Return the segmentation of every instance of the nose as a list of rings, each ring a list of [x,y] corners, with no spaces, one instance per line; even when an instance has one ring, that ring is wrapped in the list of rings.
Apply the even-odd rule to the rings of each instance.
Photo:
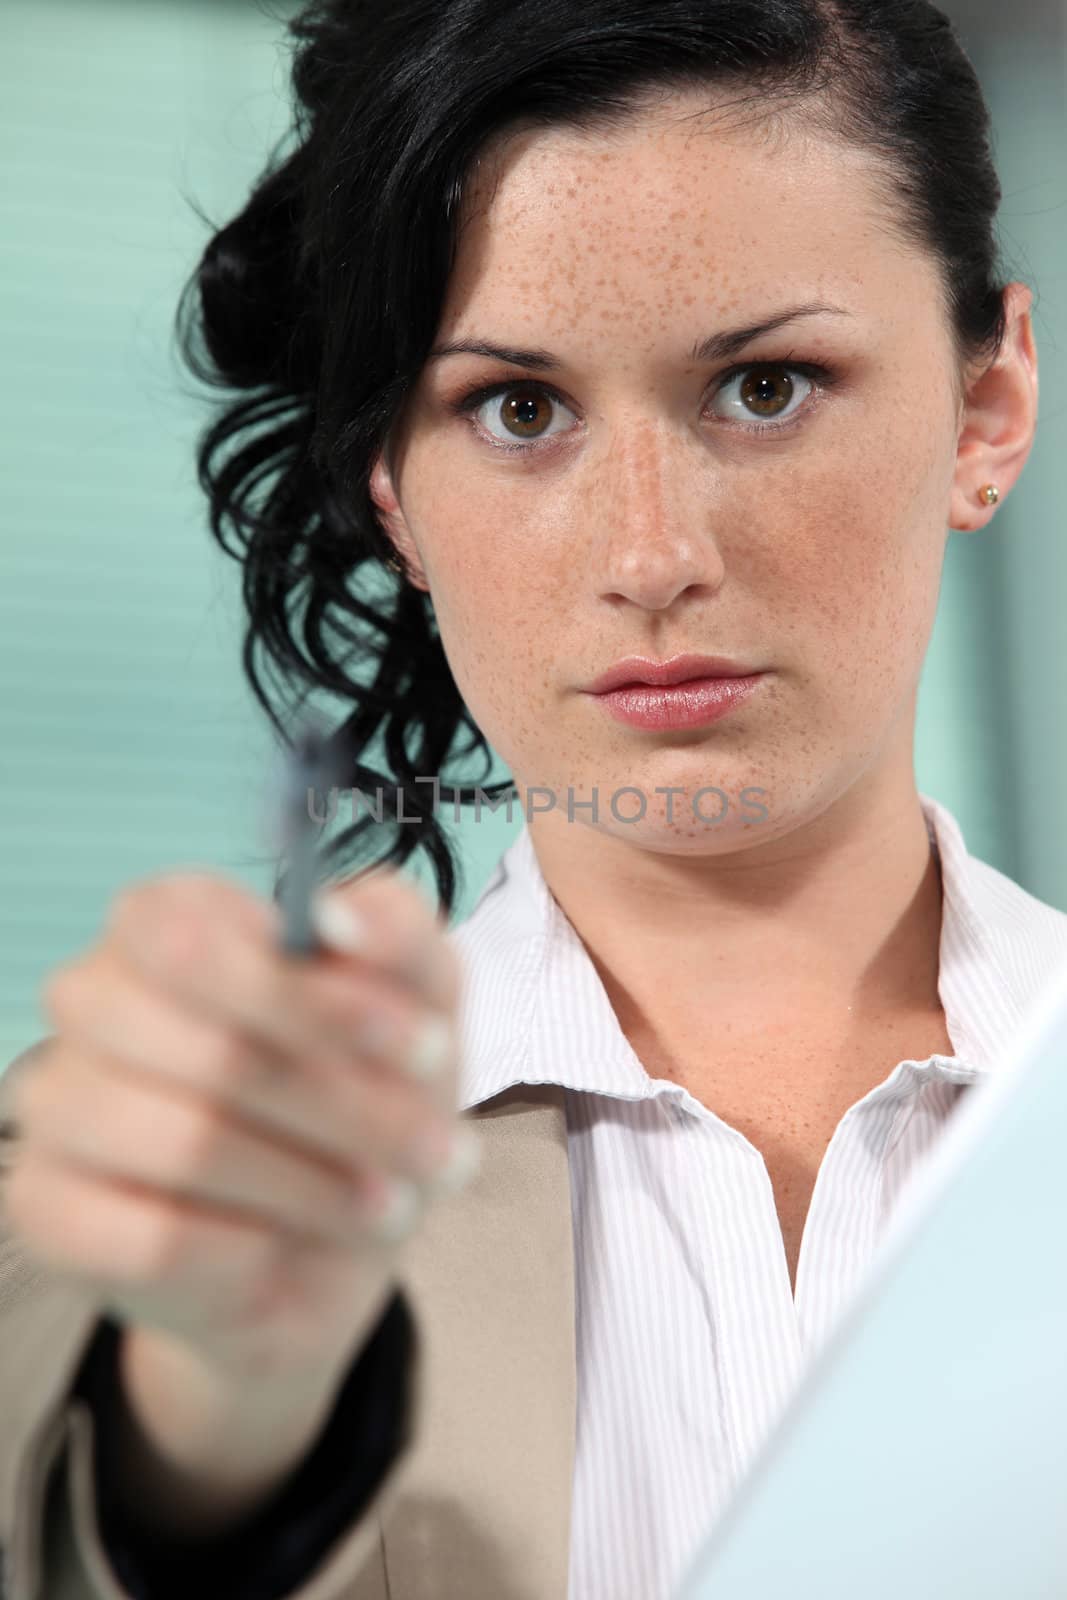
[[[610,601],[628,601],[648,611],[665,611],[684,593],[691,590],[694,597],[709,598],[721,584],[724,569],[715,547],[688,528],[661,531],[650,538],[630,524],[623,523],[613,536],[611,557],[606,563],[601,584],[602,597]]]
[[[646,436],[644,445],[614,457],[609,483],[602,482],[598,522],[604,530],[600,543],[598,585],[602,598],[610,602],[627,601],[649,611],[664,611],[687,591],[706,599],[721,586],[725,569],[713,526],[706,479],[688,463],[688,469],[676,454],[657,449],[654,441]]]

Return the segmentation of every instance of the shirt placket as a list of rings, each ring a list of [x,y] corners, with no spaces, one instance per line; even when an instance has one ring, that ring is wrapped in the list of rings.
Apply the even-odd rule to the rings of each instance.
[[[797,1265],[795,1307],[804,1367],[808,1365],[840,1318],[870,1266],[884,1219],[883,1191],[886,1156],[913,1112],[918,1086],[906,1063],[900,1063],[888,1079],[849,1108],[840,1119],[820,1163],[803,1232]]]
[[[688,1115],[694,1137],[699,1141],[704,1209],[701,1230],[713,1318],[712,1345],[719,1369],[735,1486],[745,1475],[797,1380],[802,1365],[802,1349],[773,1189],[763,1156],[742,1134],[684,1091],[678,1109]]]

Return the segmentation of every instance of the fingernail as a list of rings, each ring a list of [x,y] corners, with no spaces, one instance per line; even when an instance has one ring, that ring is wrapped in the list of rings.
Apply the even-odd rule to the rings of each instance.
[[[345,953],[363,953],[369,946],[369,927],[364,917],[336,893],[328,890],[319,890],[312,896],[311,919],[316,932],[331,947]]]
[[[451,1024],[444,1018],[437,1016],[429,1016],[422,1019],[416,1038],[404,1063],[405,1069],[414,1077],[422,1081],[431,1081],[439,1076],[451,1057],[453,1046],[453,1036]]]
[[[370,1232],[382,1242],[399,1242],[410,1234],[418,1218],[423,1203],[418,1187],[413,1183],[401,1177],[389,1180],[389,1190],[385,1208],[370,1224]]]

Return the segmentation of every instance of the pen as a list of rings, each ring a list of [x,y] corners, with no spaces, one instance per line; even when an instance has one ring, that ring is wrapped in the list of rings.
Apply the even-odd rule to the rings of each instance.
[[[280,800],[281,844],[288,862],[279,895],[283,920],[281,938],[282,949],[293,956],[309,956],[321,947],[311,921],[311,900],[318,882],[319,860],[317,837],[321,825],[312,813],[313,804],[321,816],[325,814],[327,794],[335,772],[326,739],[315,726],[307,726],[296,736],[286,760]]]

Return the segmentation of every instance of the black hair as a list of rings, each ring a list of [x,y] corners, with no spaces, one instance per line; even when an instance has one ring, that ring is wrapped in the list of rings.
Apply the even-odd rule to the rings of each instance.
[[[443,911],[452,912],[460,869],[424,780],[440,777],[439,800],[469,804],[476,790],[445,781],[449,761],[479,752],[486,758],[481,793],[498,803],[514,786],[486,783],[493,753],[461,698],[442,647],[430,597],[385,564],[394,553],[369,494],[368,476],[433,345],[455,251],[459,210],[475,160],[510,129],[557,125],[594,131],[620,126],[651,97],[700,86],[733,92],[743,117],[785,129],[790,115],[869,152],[888,232],[935,259],[959,366],[997,358],[1006,321],[994,221],[1002,193],[993,161],[990,114],[974,70],[948,16],[924,0],[474,0],[314,0],[289,21],[294,118],[240,212],[212,235],[181,296],[177,324],[181,355],[194,374],[228,393],[197,440],[198,479],[209,497],[211,533],[243,567],[244,669],[256,696],[287,743],[290,735],[258,665],[259,655],[284,689],[331,695],[343,706],[335,737],[357,790],[388,797],[385,814],[408,819],[369,863],[403,865],[421,845],[432,863]],[[365,860],[364,834],[379,823],[364,814],[332,841],[331,854]],[[380,736],[389,772],[367,766],[367,746]]]

